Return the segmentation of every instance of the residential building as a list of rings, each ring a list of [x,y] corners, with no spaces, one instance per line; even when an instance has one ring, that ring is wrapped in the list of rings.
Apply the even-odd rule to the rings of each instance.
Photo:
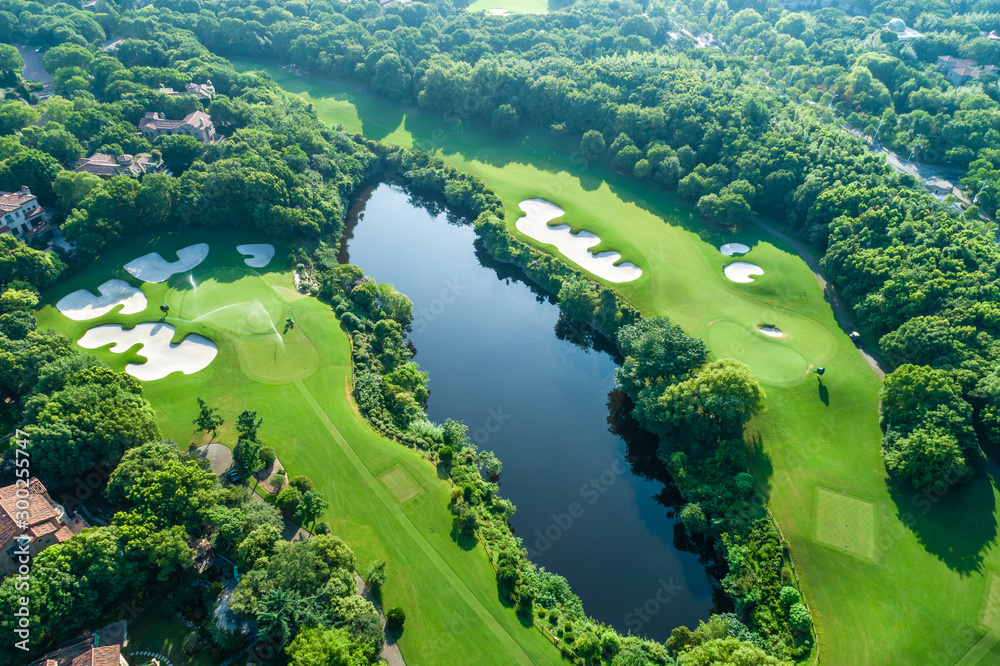
[[[129,666],[128,663],[121,654],[119,644],[94,647],[76,657],[71,662],[72,666]]]
[[[162,87],[158,89],[160,93],[171,96],[190,95],[195,97],[200,100],[206,101],[210,100],[216,96],[216,91],[212,83],[209,79],[206,84],[191,83],[185,84],[185,92],[177,91],[168,87]]]
[[[38,204],[37,197],[31,193],[27,186],[22,186],[19,192],[0,192],[0,233],[7,233],[26,241],[55,227],[49,227],[46,211]]]
[[[979,64],[977,61],[970,59],[960,59],[949,55],[937,57],[937,69],[943,73],[945,73],[957,67],[975,67]]]
[[[182,120],[171,120],[164,117],[160,112],[149,112],[139,121],[139,129],[141,134],[148,139],[152,140],[159,136],[170,135],[184,135],[193,136],[203,143],[214,142],[216,138],[214,124],[208,114],[200,111],[196,111],[188,115]]]
[[[137,178],[145,174],[161,172],[165,170],[162,160],[155,160],[149,153],[141,153],[134,156],[126,154],[116,157],[110,154],[97,153],[89,157],[81,158],[78,162],[74,172],[85,172],[104,178],[110,178],[116,176],[128,176]]]
[[[32,478],[27,488],[27,497],[17,497],[24,494],[24,488],[19,489],[16,484],[0,488],[0,574],[9,575],[18,572],[20,555],[14,551],[22,550],[22,536],[26,535],[30,540],[27,546],[28,556],[33,557],[55,543],[61,543],[68,540],[89,526],[78,514],[70,519],[61,505],[53,501],[44,485],[38,479]],[[23,506],[26,501],[27,508],[18,508],[19,503]]]

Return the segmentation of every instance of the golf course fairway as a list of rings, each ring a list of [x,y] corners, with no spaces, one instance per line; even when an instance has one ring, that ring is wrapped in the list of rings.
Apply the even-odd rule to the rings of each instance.
[[[125,242],[49,292],[37,313],[40,329],[52,328],[77,340],[93,326],[112,323],[125,325],[161,321],[176,328],[174,343],[195,332],[218,345],[218,355],[207,368],[188,376],[177,372],[142,385],[164,435],[184,445],[206,443],[209,437],[192,432],[198,396],[217,407],[227,420],[216,439],[231,445],[235,441],[234,418],[243,409],[257,410],[264,423],[260,431],[265,444],[274,447],[290,475],[307,474],[331,504],[324,517],[356,553],[360,567],[377,558],[389,562],[383,602],[406,609],[406,628],[398,643],[406,659],[415,664],[463,663],[501,666],[560,663],[559,653],[542,634],[500,601],[495,576],[484,549],[453,541],[448,484],[422,455],[375,433],[355,410],[349,396],[351,369],[349,339],[326,304],[296,292],[287,262],[287,248],[277,245],[275,258],[264,268],[248,268],[234,244],[273,242],[251,231],[201,230],[140,236]],[[53,303],[79,288],[92,290],[113,277],[142,288],[149,302],[145,310],[132,314],[109,313],[87,321],[75,321],[58,312]],[[131,259],[155,251],[170,259],[194,237],[212,248],[206,259],[190,272],[178,274],[161,283],[140,283],[121,267]],[[145,360],[133,349],[121,354],[99,349],[92,352],[117,370]],[[170,305],[166,317],[159,310],[160,304]],[[296,325],[285,329],[289,317]]]
[[[758,374],[768,394],[767,411],[753,422],[752,472],[788,544],[818,631],[821,660],[828,664],[990,664],[1000,658],[1000,555],[995,547],[997,490],[991,474],[979,474],[974,482],[928,498],[888,478],[880,455],[877,395],[881,382],[842,330],[808,266],[789,245],[754,225],[737,234],[720,233],[698,222],[692,207],[658,186],[612,172],[603,162],[590,162],[577,152],[575,143],[539,130],[519,130],[503,138],[469,120],[463,122],[393,104],[345,85],[293,75],[279,66],[237,61],[237,68],[266,70],[281,87],[311,103],[322,120],[370,138],[426,150],[459,170],[478,176],[504,199],[510,233],[535,244],[516,230],[520,200],[542,198],[566,211],[560,221],[601,236],[595,252],[612,249],[644,271],[638,280],[611,286],[646,314],[666,314],[688,332],[706,340],[714,356],[741,358]],[[740,242],[751,248],[742,258],[765,271],[744,285],[725,279],[719,245]],[[785,335],[773,339],[758,333],[761,325],[777,326]],[[819,365],[827,369],[821,383],[810,371]]]

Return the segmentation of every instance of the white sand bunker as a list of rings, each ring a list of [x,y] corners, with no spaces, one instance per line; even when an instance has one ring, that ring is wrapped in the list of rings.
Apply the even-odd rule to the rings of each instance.
[[[243,255],[252,255],[244,259],[246,265],[251,267],[258,268],[266,266],[274,256],[275,252],[274,246],[270,244],[245,244],[236,246],[237,251]]]
[[[124,268],[133,276],[145,282],[156,283],[162,282],[170,278],[173,274],[185,272],[192,269],[201,263],[207,257],[209,250],[209,245],[205,243],[193,244],[177,251],[178,260],[173,262],[166,261],[159,253],[155,252],[145,255],[125,264]]]
[[[588,249],[601,243],[600,237],[587,231],[581,231],[575,235],[571,233],[569,225],[549,226],[549,221],[563,215],[564,211],[548,201],[537,199],[521,201],[520,208],[525,212],[525,216],[517,220],[516,225],[518,230],[537,241],[555,246],[558,251],[573,262],[590,272],[610,282],[620,283],[634,280],[642,275],[642,270],[629,262],[614,264],[622,258],[619,252],[607,251],[594,254]]]
[[[185,374],[192,374],[207,367],[217,355],[217,347],[211,340],[196,334],[189,335],[177,345],[170,342],[176,330],[171,325],[157,323],[141,323],[128,331],[118,324],[99,325],[87,331],[78,343],[82,348],[95,349],[113,343],[110,352],[123,353],[137,344],[143,345],[139,355],[146,358],[148,362],[141,364],[130,363],[126,367],[126,372],[142,381],[150,381],[164,378],[170,374],[179,371]]]
[[[736,254],[744,254],[750,251],[750,247],[741,243],[728,243],[721,246],[720,249],[721,253],[727,256],[732,256]]]
[[[738,261],[729,264],[725,266],[724,271],[725,276],[733,282],[744,283],[749,283],[754,281],[752,276],[765,274],[763,269],[757,265],[746,262]]]
[[[757,328],[763,334],[772,337],[782,337],[783,333],[780,329],[775,326],[771,325],[762,325]]]
[[[110,312],[119,305],[123,305],[120,314],[134,314],[143,311],[147,305],[147,299],[142,291],[119,279],[112,279],[102,284],[97,288],[101,296],[94,296],[90,291],[83,289],[72,292],[58,301],[55,306],[61,313],[71,319],[79,321],[97,318]]]
[[[508,10],[500,8],[495,8],[487,10],[489,13],[494,15],[501,16],[505,16],[511,14]]]

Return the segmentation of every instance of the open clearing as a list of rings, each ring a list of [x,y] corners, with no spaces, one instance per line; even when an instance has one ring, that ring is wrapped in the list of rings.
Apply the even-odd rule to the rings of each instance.
[[[748,284],[732,284],[719,269],[719,248],[733,236],[706,228],[688,203],[648,181],[639,182],[594,162],[583,172],[574,164],[578,143],[533,130],[502,137],[470,120],[459,127],[438,115],[398,106],[349,86],[296,77],[276,64],[235,62],[240,69],[265,69],[281,87],[313,104],[323,121],[372,138],[408,146],[437,146],[436,154],[456,169],[478,176],[504,199],[511,232],[541,249],[546,248],[516,230],[520,200],[540,198],[550,201],[646,270],[640,278],[614,287],[645,313],[664,313],[690,333],[707,340],[714,357],[721,355],[710,335],[713,322],[726,317],[748,333],[739,358],[772,359],[776,344],[784,344],[812,365],[828,368],[822,381],[766,383],[768,410],[753,423],[758,444],[751,453],[751,467],[786,538],[817,626],[824,664],[953,664],[982,638],[981,612],[991,568],[1000,571],[996,518],[997,494],[992,475],[980,474],[970,485],[955,487],[925,510],[911,489],[887,479],[879,448],[878,399],[880,380],[840,327],[808,265],[786,241],[755,225],[741,232],[741,240],[768,274]],[[878,564],[815,541],[815,497],[818,488],[833,488],[845,495],[865,498],[878,521]],[[786,334],[778,340],[758,333],[754,327],[764,323],[775,325]],[[721,344],[732,344],[730,334],[723,334]]]
[[[327,305],[308,297],[286,299],[282,294],[295,292],[292,277],[286,266],[287,249],[276,244],[276,256],[264,270],[247,268],[239,252],[215,252],[191,274],[184,273],[164,282],[142,285],[150,302],[171,304],[165,322],[176,329],[175,336],[204,335],[218,344],[218,356],[206,369],[191,375],[175,373],[163,380],[144,383],[145,394],[153,406],[164,437],[191,444],[198,397],[219,408],[227,423],[219,429],[217,440],[230,445],[237,439],[233,424],[242,409],[255,409],[263,420],[261,436],[275,448],[289,475],[307,474],[332,503],[324,517],[356,553],[360,567],[377,558],[389,562],[389,578],[384,589],[384,604],[406,608],[407,626],[399,644],[405,658],[413,664],[529,665],[562,663],[558,651],[535,629],[499,600],[495,575],[484,550],[453,540],[448,485],[439,476],[436,468],[415,451],[380,436],[357,414],[346,392],[351,377],[350,342]],[[154,251],[166,256],[189,243],[190,232],[151,234],[127,241],[49,292],[38,314],[40,328],[52,328],[78,340],[94,322],[80,323],[63,316],[52,304],[74,289],[89,288],[118,273],[130,258]],[[100,348],[93,352],[117,370],[140,358],[132,348],[121,355]],[[199,230],[198,237],[216,247],[231,247],[232,230]],[[99,324],[138,324],[142,316],[111,313],[96,320]],[[258,233],[239,231],[250,242],[270,242]],[[273,360],[280,349],[288,350],[290,361]],[[254,378],[264,367],[276,376]],[[285,330],[285,317],[295,320],[295,326]]]
[[[816,541],[870,559],[875,559],[875,540],[874,511],[870,503],[821,488],[817,492],[816,527]]]

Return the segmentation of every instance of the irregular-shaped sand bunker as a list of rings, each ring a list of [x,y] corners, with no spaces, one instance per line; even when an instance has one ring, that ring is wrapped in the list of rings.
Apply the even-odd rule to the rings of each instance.
[[[592,273],[610,282],[620,283],[634,280],[642,275],[642,270],[630,262],[614,263],[621,259],[620,253],[613,251],[606,251],[594,254],[588,249],[601,243],[600,237],[585,230],[572,235],[569,225],[549,226],[549,221],[563,215],[564,211],[548,201],[537,199],[521,201],[520,206],[526,215],[516,221],[516,228],[526,235],[540,242],[552,245],[568,259]]]
[[[176,330],[171,325],[157,323],[142,323],[129,330],[124,330],[121,324],[110,324],[100,325],[88,330],[78,342],[81,347],[95,349],[113,343],[110,352],[123,353],[137,344],[143,345],[139,355],[146,358],[148,362],[141,364],[130,363],[126,367],[126,372],[142,381],[149,381],[161,379],[176,371],[192,374],[208,366],[217,354],[217,347],[211,340],[196,334],[190,334],[177,345],[170,342]]]
[[[728,243],[721,246],[720,249],[721,253],[727,256],[732,256],[736,254],[744,254],[750,251],[750,247],[741,243]]]
[[[159,253],[155,252],[145,255],[125,264],[124,268],[133,276],[145,282],[156,283],[162,282],[168,279],[174,274],[189,271],[201,263],[206,258],[209,251],[209,245],[205,243],[193,244],[177,251],[178,260],[173,262],[166,261]]]
[[[134,314],[143,311],[147,305],[147,299],[142,291],[119,279],[112,279],[102,284],[97,288],[101,296],[94,296],[90,291],[83,289],[72,292],[58,301],[55,306],[61,313],[71,319],[79,321],[97,318],[110,312],[119,305],[123,305],[120,314]]]
[[[762,325],[757,328],[763,334],[772,337],[782,337],[783,333],[780,329],[775,326],[771,325]]]
[[[250,256],[244,259],[246,265],[255,268],[260,268],[266,266],[274,256],[275,252],[274,246],[270,244],[245,244],[236,246],[237,251],[241,254]]]
[[[754,281],[752,276],[765,274],[763,269],[757,265],[746,262],[738,261],[729,264],[725,266],[724,271],[725,276],[733,282],[744,283],[749,283]]]

